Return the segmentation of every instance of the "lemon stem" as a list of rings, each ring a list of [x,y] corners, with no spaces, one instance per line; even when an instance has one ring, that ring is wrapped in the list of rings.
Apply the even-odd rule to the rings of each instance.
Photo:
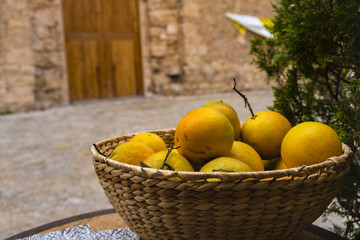
[[[108,156],[107,156],[99,150],[97,146],[95,145],[97,144],[93,144],[93,145],[98,153],[103,156],[108,158]]]
[[[163,162],[160,168],[161,169],[163,169],[166,165],[169,169],[170,167],[170,170],[174,170],[171,166],[166,163],[166,161],[172,150],[175,149],[180,148],[178,147],[174,148],[174,147],[175,146],[171,145],[167,152],[167,153]]]
[[[174,170],[169,164],[165,163],[165,167],[166,165],[169,169],[170,170],[174,171]]]
[[[252,116],[252,118],[255,118],[256,116],[254,113],[248,100],[247,97],[238,90],[236,88],[236,80],[237,79],[233,78],[234,83],[233,90],[241,96],[244,100],[245,104],[245,108],[248,107],[250,112]]]

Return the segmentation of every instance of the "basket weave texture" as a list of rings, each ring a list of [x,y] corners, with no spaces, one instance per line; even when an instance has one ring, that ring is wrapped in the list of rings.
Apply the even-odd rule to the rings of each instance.
[[[352,154],[351,150],[343,143],[344,154],[338,157],[333,157],[322,163],[314,165],[283,170],[243,173],[227,173],[217,172],[211,173],[189,172],[181,172],[140,167],[117,162],[100,154],[93,145],[92,149],[94,169],[109,201],[131,229],[143,239],[259,239],[291,239],[318,218],[325,210],[336,195],[344,178],[349,170],[349,160]],[[101,141],[96,144],[99,151],[108,156],[116,146],[131,139],[136,134],[130,134]],[[174,129],[152,131],[163,139],[168,146],[173,143]],[[214,177],[218,181],[209,181]]]

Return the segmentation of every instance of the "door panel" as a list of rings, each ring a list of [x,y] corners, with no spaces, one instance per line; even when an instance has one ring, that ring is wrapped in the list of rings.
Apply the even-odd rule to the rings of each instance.
[[[138,20],[137,11],[137,1],[133,0],[129,1],[130,0],[103,0],[103,10],[104,16],[103,20],[104,26],[104,32],[108,33],[111,32],[124,33],[129,32],[133,32],[137,31],[137,24]]]
[[[94,32],[99,33],[101,30],[101,11],[100,0],[63,0],[62,3],[64,20],[64,24],[65,32]]]
[[[111,41],[110,45],[111,47],[111,57],[112,75],[114,83],[115,96],[136,95],[136,71],[134,63],[135,62],[134,55],[134,41],[130,40],[117,40],[115,41]]]
[[[71,100],[79,100],[84,99],[84,94],[83,96],[84,91],[83,86],[83,67],[82,63],[83,57],[82,52],[82,42],[80,41],[68,41],[66,45],[66,50],[68,62],[69,87],[70,92]]]
[[[110,43],[107,44],[106,56],[111,60],[111,70],[114,83],[115,95],[117,97],[124,95],[143,94],[142,70],[139,26],[138,5],[138,1],[120,0],[103,0],[103,10],[105,18],[103,19],[104,27],[104,36]]]
[[[73,40],[68,42],[67,47],[68,68],[69,80],[70,95],[72,100],[78,100],[95,98],[99,98],[99,85],[98,81],[100,77],[99,66],[99,61],[98,63],[99,55],[99,45],[98,41],[94,40],[82,41],[84,40]]]
[[[101,74],[105,74],[101,71],[101,67],[99,63],[100,56],[99,52],[99,41],[93,40],[89,40],[87,41],[83,41],[83,64],[84,74],[83,78],[84,90],[85,91],[84,96],[87,100],[88,99],[100,98],[99,87],[99,82],[101,78]]]

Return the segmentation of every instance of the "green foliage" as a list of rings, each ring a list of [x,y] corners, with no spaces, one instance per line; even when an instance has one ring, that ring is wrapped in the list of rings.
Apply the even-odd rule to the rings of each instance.
[[[337,197],[337,204],[334,204],[329,208],[328,213],[336,213],[346,219],[346,229],[342,229],[334,225],[334,231],[342,234],[353,239],[360,239],[360,231],[359,227],[360,221],[360,153],[359,149],[360,145],[360,78],[357,79],[352,79],[349,84],[345,84],[343,93],[340,97],[340,101],[336,105],[336,110],[330,122],[330,126],[334,128],[338,133],[344,143],[351,147],[355,154],[350,164],[350,171],[348,176],[344,181],[343,187]]]
[[[5,112],[0,112],[0,115],[8,115],[13,113],[10,111],[3,111]]]
[[[274,9],[277,15],[273,20],[274,26],[269,30],[274,34],[274,38],[262,39],[257,39],[252,42],[251,53],[256,57],[254,62],[267,73],[268,80],[275,81],[278,85],[275,89],[276,104],[283,105],[283,101],[277,101],[286,91],[289,98],[294,98],[291,93],[297,93],[293,102],[289,102],[279,110],[286,109],[285,115],[291,109],[290,119],[295,123],[316,118],[320,111],[323,122],[328,122],[333,110],[331,106],[333,102],[337,101],[342,91],[342,83],[348,83],[352,73],[358,73],[360,64],[360,31],[354,31],[360,28],[360,0],[354,0],[344,1],[314,0],[293,1],[289,0],[282,0]],[[305,96],[299,96],[298,93],[303,93],[304,88],[308,94],[316,97],[312,100]]]
[[[360,147],[360,78],[355,78],[350,80],[350,83],[344,84],[344,89],[340,97],[340,101],[337,102],[335,111],[331,119],[330,124],[339,134],[343,142],[345,143],[355,151]]]
[[[251,52],[254,56],[253,62],[262,70],[266,72],[268,81],[274,83],[273,90],[275,100],[271,109],[282,113],[294,125],[308,120],[320,121],[330,125],[337,131],[343,142],[350,146],[355,154],[351,162],[351,170],[338,196],[335,204],[330,207],[329,211],[343,216],[347,221],[346,229],[334,227],[334,231],[341,232],[344,236],[353,237],[359,236],[360,219],[360,159],[359,146],[360,124],[360,30],[360,0],[280,0],[278,4],[273,6],[276,15],[273,21],[275,25],[268,30],[272,32],[273,37],[266,39],[255,38],[251,44]]]

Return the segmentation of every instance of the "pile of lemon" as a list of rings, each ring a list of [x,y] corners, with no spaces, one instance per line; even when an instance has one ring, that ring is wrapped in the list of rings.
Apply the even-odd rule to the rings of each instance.
[[[242,125],[235,110],[229,103],[221,101],[212,101],[201,107],[193,110],[183,117],[177,125],[174,136],[174,145],[168,149],[163,139],[154,133],[148,132],[137,134],[129,141],[118,145],[109,157],[120,162],[141,166],[167,170],[182,171],[219,172],[245,172],[292,168],[305,165],[310,165],[322,162],[333,156],[338,156],[343,153],[341,140],[336,132],[330,126],[317,122],[304,122],[294,126],[282,115],[273,111],[261,111],[248,118]]]

